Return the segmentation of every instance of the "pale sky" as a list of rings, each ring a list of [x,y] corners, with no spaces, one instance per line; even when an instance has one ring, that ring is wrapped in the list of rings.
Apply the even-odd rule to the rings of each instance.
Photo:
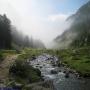
[[[42,40],[43,42],[47,44],[53,40],[56,36],[61,34],[65,29],[65,28],[69,26],[65,23],[66,18],[70,16],[71,14],[75,13],[78,9],[79,8],[88,1],[90,0],[0,0],[0,14],[2,14],[6,13],[6,14],[10,19],[11,20],[13,25],[19,30],[23,31],[23,33],[24,33],[30,36],[30,37],[33,36],[34,38]]]

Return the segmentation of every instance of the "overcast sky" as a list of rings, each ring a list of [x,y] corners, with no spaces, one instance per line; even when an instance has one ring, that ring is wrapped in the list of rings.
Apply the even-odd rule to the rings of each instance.
[[[2,14],[6,13],[6,14],[10,19],[11,20],[13,25],[16,26],[17,29],[23,31],[24,33],[29,35],[30,37],[33,36],[34,38],[41,39],[42,41],[47,43],[52,41],[56,36],[61,34],[68,25],[65,22],[66,18],[77,11],[78,7],[79,8],[88,1],[90,0],[0,0],[0,14]]]

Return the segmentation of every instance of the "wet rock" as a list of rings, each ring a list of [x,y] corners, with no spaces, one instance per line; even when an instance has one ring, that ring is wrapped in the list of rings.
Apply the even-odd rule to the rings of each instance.
[[[32,60],[35,60],[36,58],[34,54],[32,57]]]
[[[58,72],[59,71],[53,70],[51,70],[51,74],[57,74]]]
[[[38,67],[40,66],[35,66]]]
[[[53,64],[51,65],[55,67],[56,65],[57,64]]]
[[[45,66],[45,64],[42,65]]]
[[[66,72],[65,74],[65,78],[69,78],[69,72]]]
[[[61,70],[58,71],[61,72]]]
[[[39,67],[42,68],[42,66]]]
[[[44,81],[44,76],[42,74],[41,77],[42,81]]]
[[[73,74],[74,73],[73,70],[69,70],[69,73]]]
[[[57,66],[60,67],[61,65],[59,62]]]
[[[66,71],[63,71],[63,73],[66,73]]]
[[[65,78],[69,78],[69,74],[70,74],[68,70],[67,69],[62,72],[65,74]]]

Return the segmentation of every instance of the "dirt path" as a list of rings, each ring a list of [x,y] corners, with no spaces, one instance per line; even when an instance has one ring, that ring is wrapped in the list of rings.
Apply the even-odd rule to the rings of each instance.
[[[4,80],[7,79],[9,71],[9,69],[10,65],[14,62],[18,55],[10,55],[6,57],[5,60],[4,59],[0,65],[0,80]]]

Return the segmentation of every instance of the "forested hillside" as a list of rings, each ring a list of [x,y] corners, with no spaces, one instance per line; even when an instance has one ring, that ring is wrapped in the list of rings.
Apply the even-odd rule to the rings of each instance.
[[[17,29],[15,26],[13,26],[11,22],[5,14],[4,15],[0,15],[0,49],[14,49],[19,50],[25,47],[38,48],[45,48],[45,45],[41,42],[43,41],[38,40],[34,40],[33,38],[28,37],[28,36],[23,34],[23,33],[18,30]]]
[[[11,37],[11,29],[10,26],[11,28],[11,23],[9,19],[8,19],[6,15],[2,15],[4,16],[0,15],[0,49],[3,49],[1,48],[6,49],[10,49],[11,47],[11,40],[12,42]]]
[[[66,47],[64,48],[71,47],[77,47],[78,48],[79,47],[90,46],[90,2],[88,2],[88,3],[84,5],[73,15],[69,17],[66,21],[66,22],[70,23],[68,22],[72,22],[70,27],[67,31],[66,29],[65,31],[62,35],[58,36],[55,40],[55,43],[56,41],[58,45],[56,46],[59,47]]]

